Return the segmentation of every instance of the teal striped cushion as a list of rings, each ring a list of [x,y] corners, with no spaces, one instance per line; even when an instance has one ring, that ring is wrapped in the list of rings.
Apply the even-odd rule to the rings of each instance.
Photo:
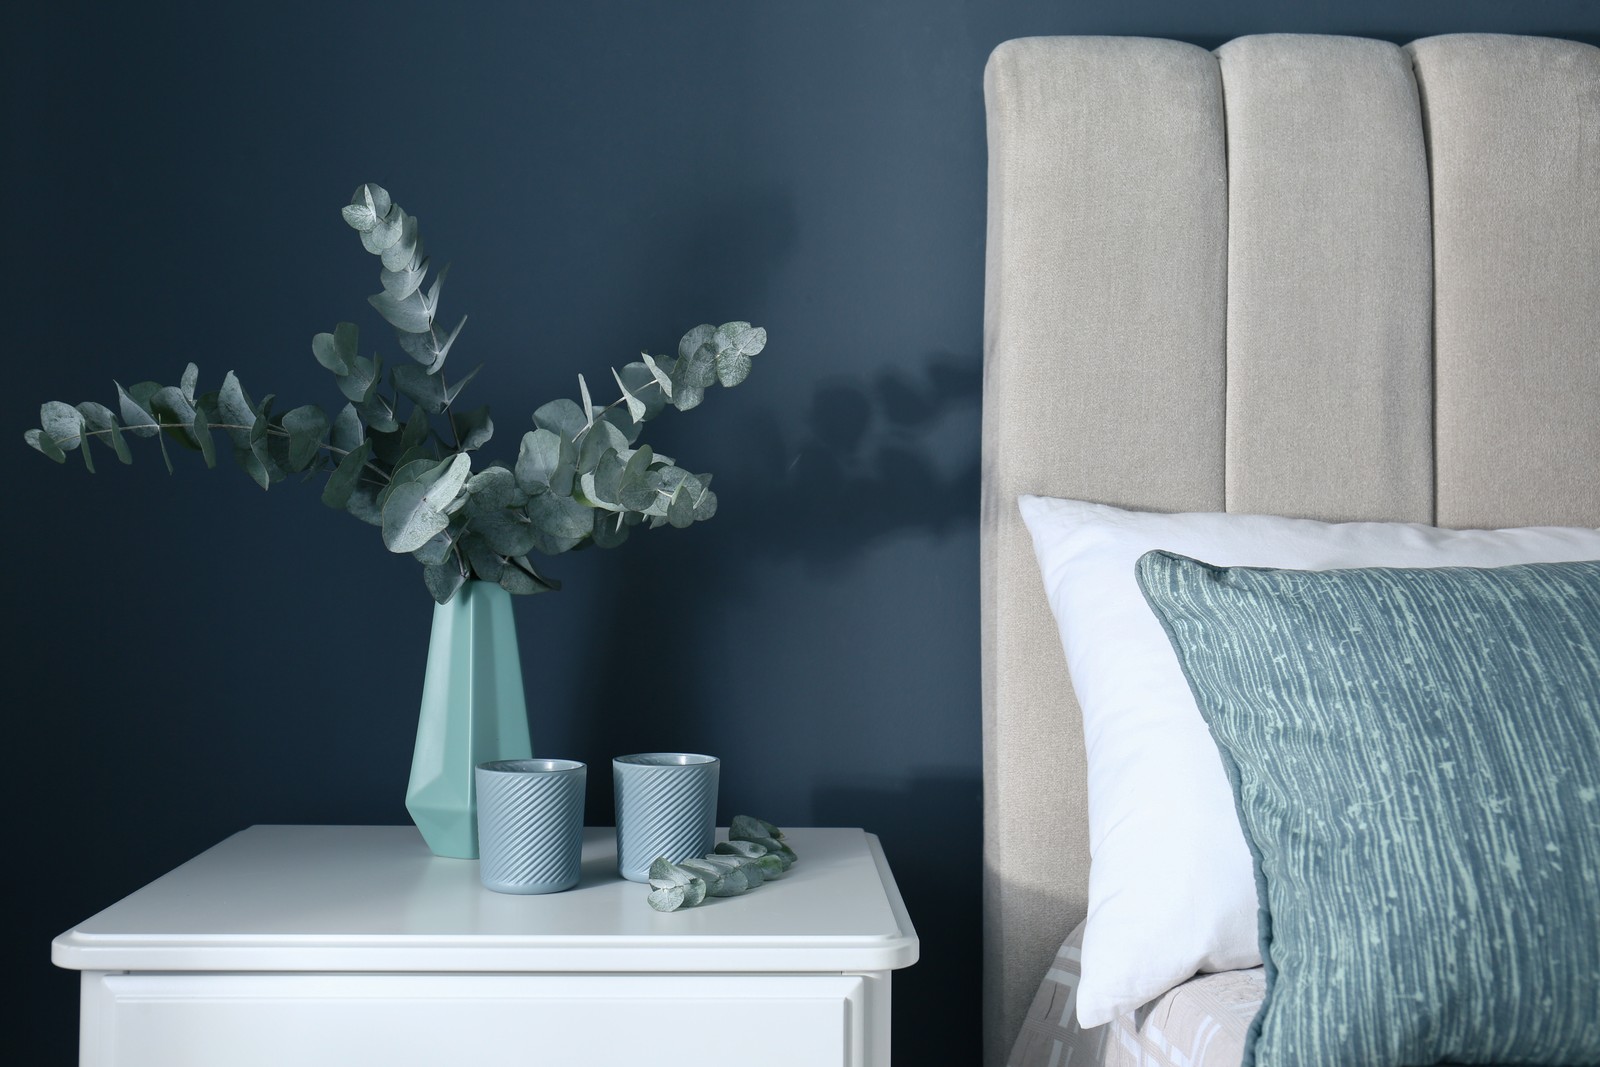
[[[1166,629],[1223,758],[1256,864],[1268,994],[1247,1043],[1246,1067],[1341,1067],[1439,1063],[1600,1064],[1600,561],[1493,568],[1290,570],[1218,567],[1155,551],[1136,564],[1141,589]]]

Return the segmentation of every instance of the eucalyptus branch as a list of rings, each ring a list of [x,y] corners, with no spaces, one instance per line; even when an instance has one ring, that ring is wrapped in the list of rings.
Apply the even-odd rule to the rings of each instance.
[[[129,464],[132,456],[124,436],[156,437],[169,470],[168,437],[215,465],[215,432],[222,431],[237,464],[264,489],[300,471],[327,474],[321,500],[381,529],[386,548],[416,557],[432,596],[444,603],[468,579],[496,582],[513,593],[528,594],[560,588],[531,563],[530,554],[555,555],[587,543],[614,548],[639,525],[685,527],[716,514],[710,474],[696,474],[639,442],[644,423],[670,406],[686,411],[698,406],[711,385],[739,385],[766,342],[766,332],[745,322],[697,326],[681,338],[676,356],[649,356],[610,371],[622,395],[598,408],[579,374],[580,403],[561,398],[538,407],[513,463],[490,463],[475,471],[471,456],[491,440],[495,428],[487,406],[462,413],[456,401],[479,367],[449,385],[442,370],[466,320],[446,331],[437,320],[445,268],[425,287],[430,270],[415,218],[402,210],[380,186],[362,185],[342,213],[368,252],[381,258],[380,290],[367,301],[393,328],[404,357],[386,368],[379,356],[360,355],[358,326],[344,321],[312,338],[312,356],[333,375],[346,403],[332,417],[313,404],[276,414],[272,394],[255,403],[231,370],[217,391],[197,396],[198,369],[189,363],[176,386],[144,381],[127,390],[117,383],[117,405],[46,403],[26,442],[58,463],[76,449],[92,473],[91,439]],[[405,422],[399,421],[401,396],[413,403]],[[443,416],[450,434],[438,434],[430,420]]]

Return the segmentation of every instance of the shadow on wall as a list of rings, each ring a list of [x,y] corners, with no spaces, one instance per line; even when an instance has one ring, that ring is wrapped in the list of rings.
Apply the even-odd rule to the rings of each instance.
[[[798,444],[789,444],[768,429],[759,442],[766,467],[784,472],[766,483],[771,498],[751,501],[751,512],[768,514],[785,507],[807,516],[807,522],[778,524],[761,541],[767,551],[832,563],[892,534],[909,531],[938,536],[977,520],[979,484],[979,420],[982,370],[980,360],[939,353],[926,359],[919,375],[894,367],[864,381],[833,379],[820,383],[812,398],[803,435]]]
[[[817,825],[858,825],[863,812],[872,812],[873,825],[867,828],[884,842],[885,853],[922,944],[921,960],[893,977],[894,1050],[896,1060],[913,1063],[978,1063],[980,1055],[981,971],[981,865],[963,861],[971,842],[981,838],[982,805],[980,776],[968,769],[914,769],[907,779],[876,784],[859,782],[818,785],[813,800]],[[929,1020],[928,1011],[934,1005],[971,1013],[970,1019]],[[935,846],[909,850],[903,843],[931,841]],[[950,851],[936,846],[941,839],[955,844]],[[971,1047],[952,1047],[952,1040],[970,1043]]]
[[[737,512],[719,516],[687,538],[645,537],[650,545],[628,546],[606,562],[615,566],[612,608],[594,615],[574,667],[580,677],[603,678],[615,672],[617,649],[633,634],[651,634],[651,662],[689,665],[705,657],[696,635],[706,633],[727,598],[744,596],[756,568],[775,558],[824,569],[848,563],[877,544],[899,535],[945,536],[977,525],[981,370],[978,360],[937,354],[927,359],[920,375],[890,368],[867,380],[829,379],[815,388],[797,438],[789,440],[775,420],[755,415],[732,437],[750,442],[736,495]],[[614,737],[676,737],[680,746],[698,736],[715,747],[717,724],[701,720],[693,670],[651,671],[647,699],[620,701],[604,686],[576,695],[584,704],[572,715],[574,751],[611,751]],[[673,596],[671,574],[694,576],[713,570],[718,576],[718,596]],[[590,783],[589,802],[597,819],[611,813],[608,776]],[[642,600],[640,589],[656,591]]]

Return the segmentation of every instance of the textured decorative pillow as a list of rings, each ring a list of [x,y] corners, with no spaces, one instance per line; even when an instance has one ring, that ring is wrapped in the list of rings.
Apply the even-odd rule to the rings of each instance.
[[[1138,561],[1137,580],[1165,627],[1228,769],[1262,898],[1261,938],[1266,974],[1266,1001],[1246,1040],[1245,1067],[1334,1067],[1450,1063],[1600,1064],[1600,561],[1483,568],[1367,569],[1317,572],[1219,567],[1156,551]]]
[[[1265,516],[1214,513],[1156,514],[1069,500],[1024,496],[1018,502],[1030,532],[1083,715],[1087,751],[1091,870],[1077,1011],[1084,1026],[1097,1026],[1152,999],[1199,971],[1227,970],[1258,965],[1257,900],[1251,862],[1222,765],[1165,633],[1141,597],[1133,565],[1144,552],[1158,548],[1224,565],[1318,569],[1370,566],[1476,566],[1600,558],[1600,531],[1584,528],[1532,528],[1492,531],[1451,531],[1416,524],[1370,523],[1333,524]]]

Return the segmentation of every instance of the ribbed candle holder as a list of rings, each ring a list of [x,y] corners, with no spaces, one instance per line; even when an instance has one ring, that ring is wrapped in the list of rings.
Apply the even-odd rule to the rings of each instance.
[[[578,884],[580,876],[586,765],[576,761],[556,759],[521,759],[486,762],[476,767],[480,878],[485,887],[500,893],[535,894],[558,892]]]
[[[647,882],[649,866],[660,855],[674,862],[704,855],[714,849],[720,762],[716,757],[690,753],[653,752],[614,757],[613,772],[619,873],[629,881]]]

